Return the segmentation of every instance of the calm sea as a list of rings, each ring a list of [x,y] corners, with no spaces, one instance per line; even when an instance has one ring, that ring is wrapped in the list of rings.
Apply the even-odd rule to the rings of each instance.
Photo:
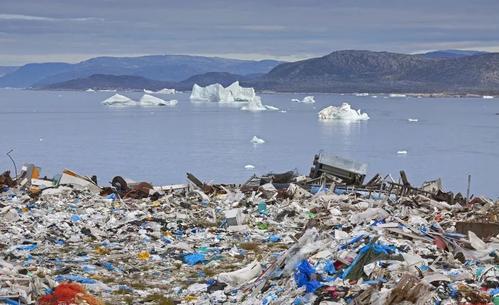
[[[334,94],[314,94],[317,104],[303,104],[291,102],[292,98],[302,98],[307,94],[261,94],[263,103],[277,107],[286,112],[272,111],[253,113],[242,111],[238,107],[213,103],[191,103],[188,93],[158,96],[167,99],[176,99],[180,102],[173,108],[148,108],[138,107],[121,109],[111,108],[101,105],[101,101],[115,94],[108,92],[35,91],[1,89],[0,94],[0,171],[13,168],[5,153],[14,148],[13,156],[18,164],[32,162],[43,168],[41,173],[50,177],[67,167],[84,175],[97,174],[100,184],[104,184],[115,176],[120,175],[139,181],[148,181],[158,184],[182,183],[186,181],[185,174],[190,171],[204,181],[242,183],[254,173],[261,174],[295,169],[308,175],[314,154],[322,150],[368,164],[368,179],[376,173],[391,174],[397,180],[399,170],[404,169],[413,185],[419,185],[425,180],[441,177],[447,190],[466,192],[467,174],[472,175],[471,192],[477,194],[484,194],[494,198],[499,197],[499,99],[463,98],[392,98],[380,95],[376,98]],[[322,122],[317,119],[317,112],[328,105],[338,105],[345,100],[354,108],[367,112],[371,120],[359,122]],[[249,141],[255,135],[267,142],[256,146]],[[139,99],[141,92],[124,92],[128,97]],[[255,165],[255,170],[244,169],[247,164]],[[410,123],[409,118],[419,120]]]

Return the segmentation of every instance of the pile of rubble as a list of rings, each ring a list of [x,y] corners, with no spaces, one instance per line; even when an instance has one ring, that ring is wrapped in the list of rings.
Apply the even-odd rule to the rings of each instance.
[[[363,166],[350,166],[347,177],[326,168],[318,157],[310,176],[300,176],[292,172],[253,177],[242,185],[207,185],[188,173],[188,184],[157,187],[116,177],[110,187],[99,187],[95,178],[88,178],[67,170],[57,179],[39,178],[39,168],[26,165],[19,177],[11,178],[8,172],[0,176],[0,301],[9,304],[165,304],[386,304],[498,304],[499,300],[497,203],[479,196],[465,201],[436,189],[413,188],[402,176],[400,184],[375,177],[363,185]],[[449,201],[436,200],[444,195]],[[349,176],[352,181],[343,185]]]

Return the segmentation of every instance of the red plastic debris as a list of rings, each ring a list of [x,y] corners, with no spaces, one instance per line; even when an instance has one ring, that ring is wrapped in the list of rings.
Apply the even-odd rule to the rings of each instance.
[[[83,286],[79,284],[75,283],[60,283],[54,290],[52,294],[46,295],[40,298],[38,302],[39,305],[60,305],[77,304],[100,305],[104,305],[104,303],[95,297],[89,294]]]

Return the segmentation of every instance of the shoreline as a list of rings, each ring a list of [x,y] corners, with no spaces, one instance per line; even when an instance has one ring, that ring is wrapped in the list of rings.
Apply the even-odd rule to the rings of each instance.
[[[499,231],[497,202],[479,196],[463,203],[446,193],[435,193],[430,182],[425,190],[411,188],[401,172],[402,183],[393,183],[398,189],[385,196],[375,195],[377,187],[372,187],[369,196],[354,185],[363,177],[353,179],[344,189],[336,178],[325,175],[304,177],[289,172],[252,178],[242,185],[224,185],[204,183],[191,174],[187,174],[190,184],[158,188],[143,182],[131,182],[118,176],[113,179],[112,186],[97,187],[93,179],[65,170],[58,184],[38,192],[30,186],[7,181],[11,186],[0,191],[0,247],[0,275],[18,284],[10,288],[10,300],[26,303],[43,298],[57,298],[58,293],[72,285],[93,301],[92,305],[109,304],[176,304],[180,302],[202,302],[209,304],[228,302],[247,305],[272,301],[288,304],[329,300],[330,290],[342,292],[335,296],[335,301],[360,300],[375,294],[402,298],[415,293],[418,298],[448,300],[454,296],[444,288],[448,285],[466,287],[462,294],[479,294],[481,290],[491,291],[495,288],[470,275],[482,270],[484,276],[493,269],[499,246],[496,236]],[[381,177],[361,184],[375,186]],[[486,230],[476,223],[486,222],[492,227]],[[409,289],[410,293],[399,295],[400,289]],[[448,264],[453,266],[453,272],[448,272]],[[336,189],[344,190],[344,194],[337,194]],[[42,182],[31,179],[31,184]],[[491,297],[482,297],[489,302]]]

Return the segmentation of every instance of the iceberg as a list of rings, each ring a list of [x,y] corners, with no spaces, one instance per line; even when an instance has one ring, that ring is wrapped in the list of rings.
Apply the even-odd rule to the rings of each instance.
[[[255,169],[255,166],[250,164],[248,164],[244,166],[245,169],[250,170]]]
[[[254,88],[249,88],[241,87],[238,81],[237,81],[225,88],[219,83],[209,85],[204,87],[194,84],[190,98],[193,100],[216,102],[251,102],[256,96]]]
[[[365,96],[369,96],[369,93],[354,93],[354,96],[358,96],[361,97]]]
[[[279,111],[280,109],[274,106],[268,105],[264,105],[265,108],[270,111]]]
[[[314,96],[308,96],[304,97],[302,100],[296,99],[292,99],[293,102],[304,103],[310,104],[315,103],[315,101]]]
[[[174,94],[177,92],[175,91],[177,90],[173,89],[164,88],[155,92],[158,94]]]
[[[405,150],[400,150],[396,152],[398,153],[397,154],[401,155],[405,155],[409,153]]]
[[[150,107],[159,106],[174,106],[179,102],[176,100],[172,100],[166,101],[164,100],[148,94],[144,94],[140,100],[139,103],[140,106]]]
[[[156,91],[149,90],[145,89],[143,89],[144,93],[149,94],[175,94],[176,92],[176,90],[174,89],[163,88],[163,89]]]
[[[249,88],[241,87],[238,80],[227,87],[226,90],[227,90],[232,94],[234,101],[250,101],[255,98],[256,94],[254,88]]]
[[[264,111],[268,109],[262,104],[261,99],[259,96],[255,96],[251,101],[249,101],[247,105],[241,108],[241,110],[246,111],[251,111],[253,112]]]
[[[409,118],[408,121],[411,122],[417,122],[420,120],[416,118]]]
[[[494,97],[495,96],[485,95],[481,97],[484,99],[493,99]]]
[[[113,107],[119,107],[136,106],[137,102],[125,96],[118,94],[116,94],[103,101],[102,104]]]
[[[318,115],[320,120],[345,120],[349,121],[368,120],[369,118],[368,113],[361,113],[361,111],[352,109],[348,103],[342,103],[341,107],[331,106],[327,107],[321,110]]]
[[[258,136],[254,136],[251,140],[251,143],[256,144],[261,144],[265,143],[265,140],[262,139],[257,137]]]
[[[403,94],[391,93],[393,94],[389,94],[389,97],[394,98],[403,97],[407,97],[407,95]]]
[[[94,89],[90,88],[89,87],[88,89],[84,91],[88,92],[96,92]]]
[[[192,100],[204,101],[213,102],[234,102],[234,99],[230,91],[226,90],[221,84],[215,83],[217,84],[212,84],[205,87],[202,87],[196,84],[193,85],[193,87],[190,98]]]

